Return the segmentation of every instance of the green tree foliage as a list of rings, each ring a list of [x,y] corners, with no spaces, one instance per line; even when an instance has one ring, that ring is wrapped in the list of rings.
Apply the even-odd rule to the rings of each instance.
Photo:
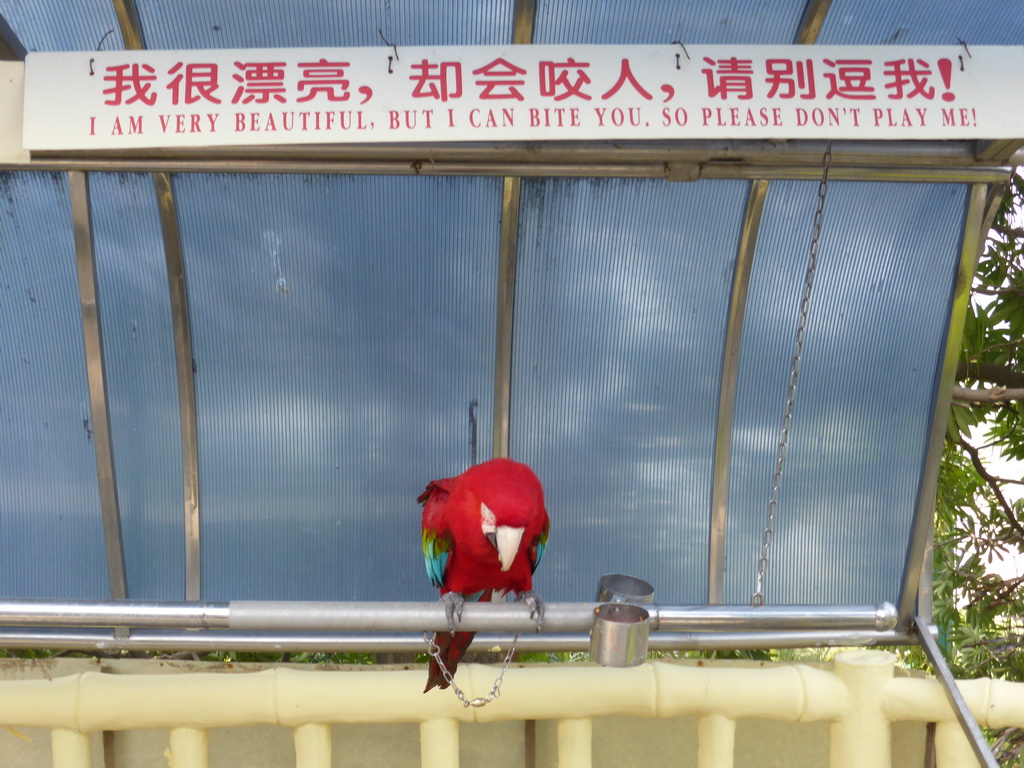
[[[990,467],[985,448],[1009,458],[1024,461],[1024,176],[1017,170],[1001,202],[976,271],[972,301],[965,320],[962,348],[938,487],[934,566],[934,617],[940,631],[940,641],[957,678],[992,677],[1024,682],[1024,577],[1002,577],[995,572],[999,560],[1024,551],[1024,499],[1012,500],[1024,485],[1020,475],[1004,476]],[[1024,745],[1024,732],[1010,729],[993,735],[996,752],[1003,764],[1017,765]]]

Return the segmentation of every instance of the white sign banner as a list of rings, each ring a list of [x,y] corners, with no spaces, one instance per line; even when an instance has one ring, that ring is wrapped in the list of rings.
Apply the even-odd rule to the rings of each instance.
[[[539,46],[412,48],[405,47],[31,53],[26,58],[24,142],[28,150],[74,150],[326,143],[830,138],[841,139],[1024,139],[1024,47],[949,47],[673,46]]]

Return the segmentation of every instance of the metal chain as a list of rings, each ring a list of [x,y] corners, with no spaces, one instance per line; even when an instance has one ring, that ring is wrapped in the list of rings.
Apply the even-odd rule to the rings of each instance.
[[[500,696],[500,689],[505,675],[515,651],[516,643],[521,635],[517,632],[514,636],[512,643],[506,655],[500,672],[487,696],[482,698],[469,699],[454,681],[452,673],[448,670],[440,655],[440,649],[428,631],[423,635],[428,647],[428,653],[438,664],[443,677],[465,708],[472,707],[482,707]]]
[[[819,183],[817,207],[815,212],[810,246],[789,381],[787,390],[772,484],[771,497],[768,503],[766,526],[762,538],[762,551],[758,563],[755,590],[751,598],[751,606],[763,606],[765,601],[764,591],[770,551],[774,536],[774,524],[778,511],[778,499],[781,486],[783,467],[786,458],[803,345],[805,340],[810,301],[819,252],[824,209],[828,186],[828,179],[832,156],[832,142],[828,141],[822,162],[822,175]]]

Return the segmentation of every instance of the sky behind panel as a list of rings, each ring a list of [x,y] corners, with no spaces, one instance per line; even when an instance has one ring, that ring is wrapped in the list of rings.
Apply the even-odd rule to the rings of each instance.
[[[780,603],[861,604],[897,599],[931,418],[936,365],[944,347],[965,204],[965,187],[958,185],[831,182],[828,189],[821,244],[782,482],[769,577],[769,600]],[[773,182],[765,207],[753,270],[742,344],[734,425],[727,534],[726,596],[729,602],[749,603],[766,519],[806,268],[817,182]]]
[[[721,181],[692,185],[643,180],[579,180],[531,180],[524,184],[520,222],[513,381],[512,455],[533,464],[546,485],[553,530],[539,582],[558,600],[591,600],[600,575],[620,571],[654,583],[660,601],[702,602],[706,596],[711,472],[726,317],[747,182]]]
[[[189,175],[175,178],[189,288],[196,370],[203,543],[203,594],[206,599],[273,599],[404,600],[431,597],[420,549],[418,495],[430,480],[455,474],[470,464],[470,408],[474,400],[481,458],[489,457],[493,408],[494,332],[500,180],[387,177]]]
[[[108,598],[109,594],[85,356],[67,174],[0,172],[0,330],[0,476],[0,594],[7,597]]]

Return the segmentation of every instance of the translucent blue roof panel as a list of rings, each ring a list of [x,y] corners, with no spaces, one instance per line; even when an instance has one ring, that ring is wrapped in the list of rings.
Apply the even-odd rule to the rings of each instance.
[[[512,392],[511,455],[532,464],[544,483],[552,523],[551,540],[536,582],[549,600],[592,600],[600,575],[610,572],[628,573],[654,583],[660,602],[705,602],[707,591],[708,536],[715,430],[727,312],[742,215],[749,185],[738,180],[675,185],[658,180],[580,180],[524,181],[520,214]]]
[[[678,41],[688,44],[788,44],[793,43],[803,16],[806,0],[765,0],[755,3],[744,0],[641,0],[637,2],[588,2],[584,0],[571,0],[557,3],[537,3],[534,38],[534,44],[671,44]]]
[[[152,49],[331,47],[354,46],[385,46],[381,36],[398,47],[400,57],[402,46],[441,45],[494,45],[512,42],[513,0],[480,3],[473,0],[418,2],[410,0],[363,0],[339,2],[297,4],[288,0],[221,0],[213,4],[203,0],[135,0],[147,47]]]
[[[90,190],[99,293],[101,301],[108,396],[129,595],[133,599],[184,600],[184,514],[180,419],[167,273],[153,178],[147,174],[90,174]]]
[[[62,0],[58,3],[47,0],[0,0],[0,14],[28,52],[37,51],[61,51],[124,50],[113,2],[109,0]]]
[[[0,172],[0,329],[0,426],[0,594],[7,597],[74,598],[109,598],[85,357],[68,186],[66,174]]]
[[[474,402],[481,459],[489,457],[493,417],[494,329],[501,180],[393,177],[184,175],[175,179],[192,322],[197,393],[204,599],[285,599],[384,600],[433,599],[420,548],[420,509],[415,500],[429,480],[457,474],[470,464],[470,408]]]
[[[932,415],[937,366],[944,349],[953,284],[959,260],[966,191],[962,185],[830,183],[819,257],[779,502],[768,584],[768,601],[779,603],[864,604],[898,597]],[[771,489],[818,187],[816,182],[772,182],[766,204],[752,274],[741,350],[730,473],[727,536],[726,598],[729,602],[750,602]]]
[[[835,45],[872,45],[889,44],[912,45],[945,45],[958,46],[962,40],[969,47],[973,45],[1020,45],[1024,37],[1024,5],[1018,0],[996,0],[944,2],[938,3],[927,0],[904,0],[900,3],[889,0],[832,0],[817,43]],[[965,60],[969,60],[969,51],[964,51]]]

